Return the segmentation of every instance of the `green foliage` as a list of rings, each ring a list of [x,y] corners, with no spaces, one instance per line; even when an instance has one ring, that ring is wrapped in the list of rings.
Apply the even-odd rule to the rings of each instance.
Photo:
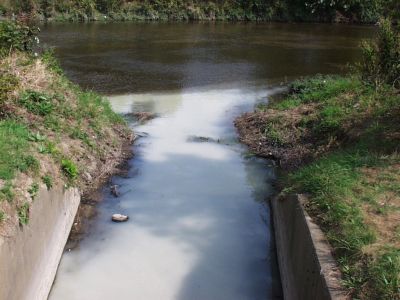
[[[50,175],[46,175],[42,177],[42,180],[45,185],[46,185],[48,191],[49,190],[53,187],[53,180],[51,176]]]
[[[46,136],[42,135],[38,132],[34,133],[29,133],[28,140],[34,142],[41,142],[46,140]]]
[[[29,189],[28,188],[28,193],[29,193],[32,199],[33,201],[37,195],[39,191],[39,184],[37,183],[33,183]]]
[[[52,98],[49,96],[42,93],[37,92],[33,91],[26,91],[21,97],[19,101],[21,105],[22,105],[26,108],[31,112],[38,115],[44,116],[50,114],[53,110],[53,105]]]
[[[61,163],[62,170],[69,180],[74,180],[78,177],[79,173],[78,168],[71,160],[67,159],[63,159]]]
[[[363,60],[358,66],[363,79],[367,82],[374,85],[376,88],[384,84],[388,84],[400,89],[400,33],[398,29],[394,27],[388,19],[382,19],[380,23],[378,36],[376,40],[368,42],[364,42],[362,46],[363,56]]]
[[[20,225],[27,225],[29,222],[29,203],[26,202],[17,209],[18,216]]]
[[[305,1],[295,0],[241,0],[209,1],[195,0],[191,1],[175,0],[63,0],[56,1],[51,0],[17,0],[4,10],[20,13],[23,12],[48,18],[53,18],[60,21],[83,21],[103,19],[101,13],[109,16],[105,20],[111,19],[116,20],[230,20],[234,21],[243,20],[314,21],[335,21],[338,15],[350,21],[371,23],[377,21],[380,15],[390,15],[396,18],[396,9],[399,8],[397,0],[309,0]]]
[[[334,19],[337,12],[338,12],[346,17],[354,18],[355,16],[356,21],[369,22],[375,22],[379,17],[384,7],[386,1],[380,0],[305,0],[305,5],[310,12],[314,15],[318,16],[323,19],[330,20]]]
[[[16,50],[28,52],[32,52],[35,45],[37,45],[39,41],[37,37],[38,28],[26,26],[15,22],[4,21],[0,21],[0,55],[4,55],[3,56],[11,51]]]

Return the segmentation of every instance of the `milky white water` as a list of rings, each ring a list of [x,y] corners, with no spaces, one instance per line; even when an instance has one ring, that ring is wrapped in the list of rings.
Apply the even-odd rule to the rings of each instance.
[[[113,108],[120,113],[135,111],[151,111],[157,113],[159,117],[144,125],[134,127],[135,132],[144,132],[149,135],[137,141],[129,178],[114,178],[112,183],[120,185],[121,197],[115,198],[105,191],[106,199],[99,207],[99,215],[93,222],[90,233],[76,249],[64,254],[50,300],[125,299],[149,300],[166,299],[277,299],[279,294],[279,281],[272,248],[269,208],[260,202],[271,192],[268,182],[274,176],[271,168],[266,161],[245,157],[245,149],[236,143],[236,135],[232,123],[234,116],[245,110],[249,110],[257,101],[266,99],[267,92],[234,89],[230,90],[207,90],[177,93],[116,96],[110,98]],[[111,213],[122,213],[131,216],[127,223],[116,224],[110,221]],[[221,142],[193,142],[193,136],[210,137]]]

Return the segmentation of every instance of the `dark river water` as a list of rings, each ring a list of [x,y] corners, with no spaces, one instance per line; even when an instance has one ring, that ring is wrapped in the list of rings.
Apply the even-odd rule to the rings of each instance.
[[[134,145],[135,156],[130,162],[129,177],[112,177],[112,184],[118,184],[122,196],[115,198],[104,188],[104,202],[98,206],[98,215],[91,222],[90,231],[78,247],[64,253],[50,299],[55,300],[98,300],[120,299],[153,300],[281,299],[280,277],[277,267],[269,207],[265,200],[274,193],[272,183],[275,179],[273,162],[252,157],[237,141],[237,135],[233,125],[234,118],[243,112],[252,110],[255,104],[267,102],[270,96],[281,91],[280,84],[302,76],[320,73],[342,73],[346,64],[355,62],[361,55],[357,47],[362,39],[372,37],[373,28],[357,26],[307,24],[153,23],[147,24],[117,23],[113,24],[75,24],[53,25],[42,28],[41,41],[52,46],[69,78],[83,87],[95,90],[107,96],[116,112],[124,114],[134,111],[148,111],[156,113],[159,117],[146,124],[129,123],[133,130],[143,136]],[[110,222],[110,216],[114,213],[128,214],[131,218],[127,223],[117,224]],[[195,137],[208,137],[209,141],[200,140]]]

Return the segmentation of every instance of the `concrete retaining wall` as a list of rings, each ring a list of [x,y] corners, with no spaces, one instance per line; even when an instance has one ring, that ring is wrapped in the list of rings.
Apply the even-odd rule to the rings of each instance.
[[[38,195],[30,206],[30,215],[29,224],[20,228],[12,237],[0,239],[0,300],[43,300],[47,299],[49,293],[71,228],[80,202],[80,196],[77,189],[71,188],[65,191],[62,186],[51,190],[41,189]]]
[[[276,198],[272,200],[273,215],[277,248],[278,260],[282,282],[282,286],[285,300],[304,300],[347,299],[346,295],[343,291],[340,284],[340,273],[331,254],[331,249],[322,232],[317,225],[313,223],[311,219],[303,208],[304,196],[298,195],[293,195],[289,196]]]

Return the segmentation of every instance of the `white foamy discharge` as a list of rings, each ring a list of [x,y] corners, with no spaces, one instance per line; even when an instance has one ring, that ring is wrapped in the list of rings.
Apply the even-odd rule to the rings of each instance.
[[[93,222],[89,235],[83,240],[78,248],[64,254],[50,300],[93,300],[128,299],[141,300],[196,299],[203,300],[230,299],[273,299],[273,286],[277,276],[271,269],[275,259],[271,258],[269,214],[268,208],[257,201],[263,199],[269,192],[268,180],[273,176],[263,160],[243,158],[244,148],[233,142],[235,133],[232,123],[234,116],[244,110],[250,110],[257,101],[266,97],[266,92],[234,90],[215,90],[159,95],[150,94],[118,96],[110,98],[113,107],[117,112],[126,113],[139,110],[156,112],[160,116],[145,125],[134,127],[135,131],[148,133],[147,137],[141,139],[137,142],[129,178],[114,178],[112,183],[120,185],[121,196],[115,199],[105,191],[106,199],[99,207],[99,215]],[[115,224],[110,221],[111,213],[121,213],[129,215],[130,219],[127,223]],[[194,142],[192,136],[210,137],[221,142]]]

